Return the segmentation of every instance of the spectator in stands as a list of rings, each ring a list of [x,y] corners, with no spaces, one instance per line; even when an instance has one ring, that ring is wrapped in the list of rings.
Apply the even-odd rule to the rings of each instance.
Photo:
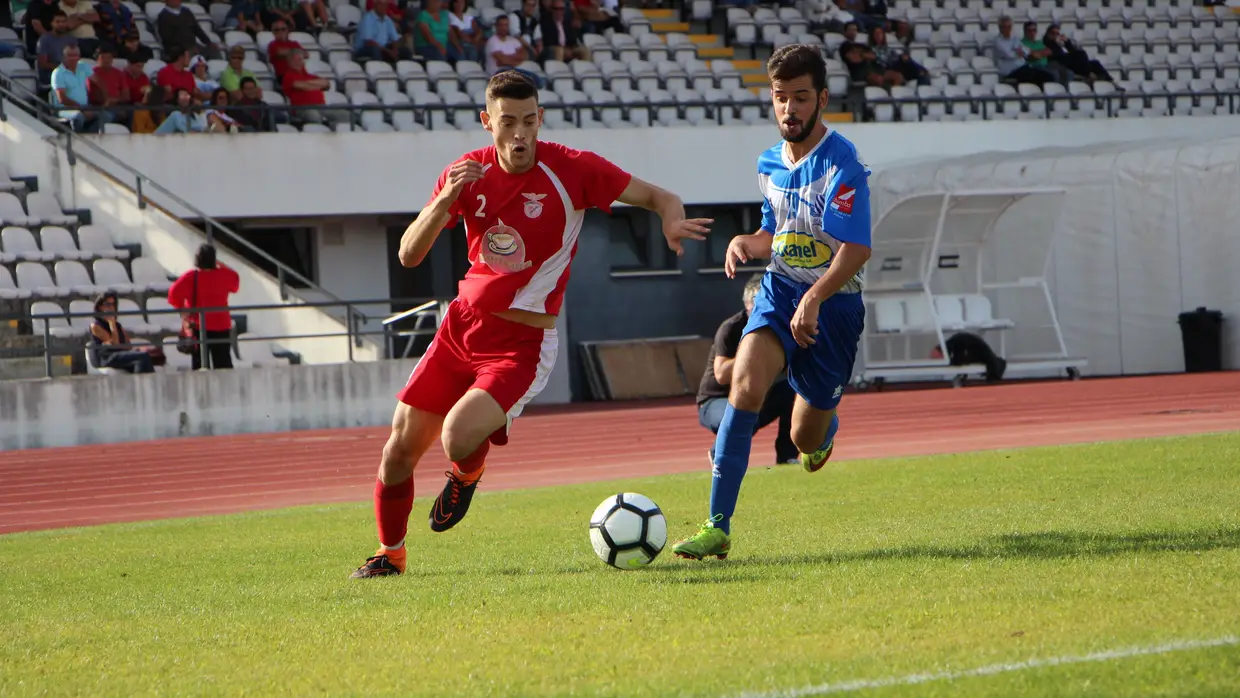
[[[885,26],[886,22],[885,17],[868,14],[869,6],[865,0],[834,0],[839,9],[851,15],[852,20],[857,23],[859,27],[868,33],[872,28]],[[881,8],[885,15],[886,8],[884,4]]]
[[[895,86],[904,84],[904,76],[896,70],[887,68],[880,64],[874,51],[870,47],[857,43],[851,43],[843,55],[843,60],[849,71],[851,81],[860,82],[870,86],[885,87]]]
[[[323,0],[300,0],[299,5],[299,9],[304,13],[306,20],[305,25],[308,31],[317,31],[325,29],[329,27],[331,23],[331,19],[330,12],[326,4]]]
[[[175,308],[185,309],[202,308],[226,308],[229,304],[229,297],[239,291],[239,274],[216,260],[216,247],[204,243],[197,252],[194,269],[180,276],[172,285],[168,294],[168,302]],[[232,369],[231,342],[232,319],[228,310],[205,312],[205,328],[211,367],[217,369]],[[200,353],[195,351],[192,358],[194,370],[202,369]],[[197,322],[198,313],[187,312],[182,317],[192,324]]]
[[[1040,86],[1053,79],[1050,73],[1036,68],[1028,64],[1029,52],[1023,45],[1021,39],[1012,35],[1013,23],[1011,17],[1004,15],[999,19],[999,33],[992,42],[993,59],[1001,79],[1018,83],[1031,83]]]
[[[51,31],[42,35],[38,42],[37,58],[39,78],[41,84],[49,83],[52,72],[62,61],[65,48],[71,45],[76,47],[79,41],[69,33],[66,15],[57,9],[51,21]]]
[[[212,132],[228,132],[235,133],[245,130],[255,130],[244,128],[231,113],[232,100],[228,91],[221,87],[216,89],[212,94],[210,103],[205,112],[208,124],[208,130]]]
[[[117,295],[109,291],[99,296],[94,303],[95,316],[90,328],[91,336],[91,349],[95,357],[94,362],[97,367],[124,370],[133,374],[154,372],[154,357],[152,353],[137,349],[132,345],[126,331],[115,315],[117,308]]]
[[[97,61],[88,82],[91,104],[101,107],[107,110],[112,107],[131,105],[132,99],[129,90],[129,80],[127,74],[113,64],[114,52],[110,45],[102,44],[97,51]],[[128,124],[131,116],[126,112],[119,112],[113,119]]]
[[[142,103],[151,87],[151,81],[145,72],[146,56],[139,55],[128,62],[124,71],[127,91],[132,104]]]
[[[61,0],[59,7],[66,15],[66,20],[70,35],[78,39],[78,44],[83,56],[88,58],[93,57],[99,44],[94,24],[100,21],[100,16],[93,5],[87,0]]]
[[[501,15],[495,19],[493,35],[488,39],[485,47],[487,72],[492,75],[502,69],[516,68],[529,57],[522,42],[509,34],[509,18],[505,15]]]
[[[98,31],[102,41],[115,47],[119,47],[131,32],[137,38],[137,30],[131,10],[120,0],[104,0],[95,6],[99,19]]]
[[[192,92],[183,88],[177,88],[173,94],[176,108],[170,112],[155,131],[156,135],[165,135],[177,133],[199,133],[207,131],[208,125],[206,117],[195,100]]]
[[[140,36],[135,28],[124,35],[123,41],[117,49],[116,57],[131,63],[136,61],[144,63],[152,59],[154,55],[151,48],[141,44]]]
[[[197,88],[197,81],[188,68],[191,62],[191,54],[187,49],[176,47],[168,53],[168,63],[156,73],[156,83],[164,87],[169,97],[174,97],[176,90],[181,89],[188,91],[191,95],[200,99],[205,95],[200,94]]]
[[[199,95],[204,95],[211,94],[220,87],[219,82],[210,77],[208,71],[208,63],[201,55],[192,57],[189,68],[191,73],[194,77],[196,90]]]
[[[1037,35],[1037,24],[1033,22],[1026,22],[1023,27],[1023,36],[1021,42],[1027,53],[1027,63],[1032,67],[1049,73],[1055,81],[1066,86],[1073,78],[1073,72],[1063,65],[1049,60],[1052,52]]]
[[[542,34],[546,48],[542,58],[563,61],[574,58],[589,61],[589,51],[581,42],[580,30],[574,26],[574,22],[567,17],[564,0],[552,0],[550,11],[543,15]]]
[[[165,8],[157,15],[156,28],[165,53],[172,55],[177,47],[201,54],[213,59],[219,57],[219,47],[211,41],[204,29],[200,26],[194,13],[182,5],[183,0],[165,0]]]
[[[255,38],[258,32],[264,31],[264,26],[261,14],[261,0],[233,0],[224,21],[223,25],[226,30],[232,30],[246,32]]]
[[[353,57],[364,60],[382,60],[392,63],[402,59],[412,59],[412,52],[400,43],[401,37],[396,25],[387,12],[388,0],[375,0],[374,8],[363,15],[354,35]]]
[[[300,43],[290,38],[290,31],[291,23],[282,19],[278,19],[271,23],[274,38],[268,46],[268,61],[274,72],[278,83],[282,83],[284,76],[288,69],[288,58],[293,52],[304,50]]]
[[[234,101],[230,114],[243,126],[251,127],[258,132],[270,131],[268,114],[263,108],[262,91],[255,78],[251,77],[241,78],[239,95]]]
[[[165,89],[161,85],[149,85],[142,101],[143,108],[134,111],[130,128],[131,133],[138,134],[153,134],[164,121],[167,111],[167,98]]]
[[[743,293],[744,309],[724,321],[717,330],[700,383],[697,399],[700,424],[714,433],[718,433],[727,405],[735,359],[745,325],[753,308],[754,299],[760,287],[762,274],[754,274],[745,285]],[[775,421],[779,421],[776,443],[776,462],[783,463],[799,461],[799,452],[791,438],[791,417],[795,395],[785,377],[780,378],[770,389],[762,406],[755,432]]]
[[[387,13],[390,18],[400,26],[406,24],[407,13],[405,7],[399,2],[393,0],[388,3]],[[366,12],[374,8],[374,0],[367,0],[365,7]],[[410,8],[410,13],[415,19],[417,13]]]
[[[609,29],[619,33],[624,33],[624,28],[619,19],[618,0],[573,0],[573,14],[575,19],[580,22],[582,30],[588,33],[596,33],[600,34]],[[544,41],[549,43],[551,39],[544,28]]]
[[[244,47],[239,45],[229,48],[227,66],[222,72],[219,79],[219,86],[227,90],[235,101],[240,95],[241,91],[241,81],[245,78],[257,79],[254,73],[244,68],[244,63],[246,52]]]
[[[442,8],[441,0],[426,0],[425,7],[417,16],[412,28],[416,53],[429,60],[454,61],[461,59],[460,48],[452,42],[451,14]],[[377,6],[381,0],[375,0]]]
[[[529,56],[544,56],[544,50],[541,26],[542,22],[538,12],[538,0],[523,0],[521,9],[517,12],[512,13],[509,18],[510,22],[510,30],[524,45]]]
[[[869,48],[874,53],[876,62],[884,71],[894,71],[899,73],[905,81],[929,84],[929,74],[925,68],[913,60],[907,52],[900,48],[889,45],[885,30],[880,27],[875,27],[869,33]]]
[[[1087,52],[1082,49],[1070,39],[1062,34],[1059,25],[1052,24],[1045,32],[1043,40],[1044,45],[1051,50],[1051,61],[1062,65],[1075,74],[1083,77],[1091,83],[1098,80],[1113,81],[1113,77],[1099,61],[1090,59]]]
[[[80,51],[76,45],[65,45],[61,64],[51,73],[51,102],[53,106],[60,107],[59,117],[68,120],[72,129],[77,132],[103,132],[104,125],[112,121],[112,114],[108,111],[91,107],[88,86],[92,71],[90,67],[82,63]]]
[[[26,53],[33,56],[39,54],[38,45],[44,35],[52,32],[55,15],[59,12],[59,5],[57,0],[32,0],[27,6],[23,19]],[[56,56],[62,55],[57,52]]]
[[[912,26],[909,22],[902,20],[898,20],[893,23],[892,34],[897,45],[907,50],[914,39],[914,32]]]
[[[856,21],[849,21],[843,25],[842,34],[844,40],[839,47],[838,52],[842,61],[851,47],[860,43],[857,39],[859,32],[859,27]]]
[[[325,93],[331,86],[330,80],[308,73],[305,67],[306,52],[300,49],[288,54],[288,69],[282,80],[282,89],[291,109],[291,119],[298,123],[312,122],[320,123],[324,120],[321,111],[312,107],[325,105]]]
[[[485,33],[481,25],[474,16],[468,13],[468,0],[452,0],[451,5],[450,20],[452,28],[456,33],[463,58],[472,61],[477,61],[485,44]]]

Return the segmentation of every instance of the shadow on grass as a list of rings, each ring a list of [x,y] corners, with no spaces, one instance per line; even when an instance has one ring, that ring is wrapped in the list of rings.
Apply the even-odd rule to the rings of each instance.
[[[1140,531],[1117,533],[1060,532],[1056,531],[995,536],[970,544],[954,546],[919,545],[852,551],[811,551],[779,555],[742,555],[717,564],[729,567],[757,565],[766,566],[836,564],[855,562],[914,559],[937,560],[1045,560],[1084,557],[1105,557],[1136,553],[1199,552],[1240,548],[1240,527],[1225,526],[1184,531]],[[711,563],[665,564],[649,568],[650,573],[681,574],[688,569],[708,571],[715,565]],[[724,583],[744,580],[729,576],[718,579]]]

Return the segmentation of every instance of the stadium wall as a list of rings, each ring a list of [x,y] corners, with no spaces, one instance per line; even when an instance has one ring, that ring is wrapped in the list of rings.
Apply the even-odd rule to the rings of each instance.
[[[70,165],[64,153],[48,140],[56,137],[53,131],[10,103],[4,103],[5,120],[0,123],[0,156],[14,176],[38,176],[41,190],[54,192],[65,210],[90,209],[93,223],[107,229],[118,243],[141,243],[143,255],[156,259],[174,274],[192,267],[194,251],[205,240],[201,232],[182,223],[156,204],[139,209],[135,195],[119,182],[132,183],[132,177],[117,174],[115,179],[85,163],[81,153],[76,165]],[[346,332],[345,324],[322,309],[291,306],[283,309],[249,313],[251,335],[278,336],[293,334],[333,334]],[[284,303],[275,278],[222,247],[219,258],[238,271],[241,277],[241,291],[232,297],[232,305],[271,305]],[[329,341],[303,340],[280,340],[280,345],[300,353],[306,363],[334,363],[348,360],[348,343],[343,336]],[[355,360],[374,360],[382,354],[379,342],[367,341],[353,350]],[[157,192],[147,191],[148,196],[162,205]],[[181,163],[180,168],[191,172],[197,168]]]
[[[887,211],[902,197],[925,191],[1062,187],[1067,191],[1048,278],[1070,354],[1088,358],[1086,373],[1095,375],[1142,374],[1184,371],[1179,314],[1203,306],[1223,311],[1225,318],[1223,344],[1224,368],[1240,368],[1240,285],[1236,281],[1240,245],[1240,137],[1164,139],[1076,148],[1048,148],[1018,153],[986,154],[887,169],[871,181],[875,216]],[[1015,208],[1001,223],[1019,230],[1023,223]],[[1020,254],[1009,246],[1006,254]]]
[[[141,375],[79,376],[50,380],[0,382],[0,450],[109,443],[183,437],[275,432],[296,430],[390,425],[396,393],[416,364],[416,359],[364,363],[290,366],[226,371],[180,372]]]
[[[227,218],[408,213],[419,211],[443,167],[463,153],[489,144],[489,136],[480,128],[468,131],[442,130],[420,133],[237,134],[224,137],[120,135],[92,136],[112,153],[212,216]],[[839,129],[857,144],[865,160],[876,170],[902,161],[959,156],[988,151],[1020,151],[1049,146],[1087,146],[1107,142],[1152,140],[1175,137],[1240,135],[1240,122],[1231,116],[1162,118],[889,124],[845,124]],[[777,140],[772,125],[757,126],[544,131],[544,137],[575,147],[593,149],[643,177],[677,191],[689,204],[740,203],[757,201],[754,158]]]

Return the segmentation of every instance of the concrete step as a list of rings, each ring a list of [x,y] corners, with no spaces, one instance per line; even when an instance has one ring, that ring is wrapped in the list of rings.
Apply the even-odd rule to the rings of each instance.
[[[732,47],[699,47],[697,50],[697,55],[699,59],[706,61],[713,59],[728,60],[734,59],[735,51]]]
[[[652,23],[657,22],[664,22],[675,21],[679,15],[678,11],[671,9],[642,9],[641,11],[643,16]]]
[[[0,359],[0,380],[10,380],[37,379],[46,377],[46,367],[43,357]],[[58,356],[53,358],[52,366],[53,370],[53,377],[67,376],[72,374],[73,359],[69,356]]]
[[[764,73],[759,73],[743,72],[741,75],[743,85],[750,87],[758,86],[759,87],[769,85],[769,77]]]
[[[724,44],[720,35],[712,34],[692,34],[688,36],[689,41],[695,45],[699,50],[706,48],[723,47]]]
[[[683,33],[687,34],[690,30],[690,23],[671,21],[652,21],[650,27],[652,33]]]

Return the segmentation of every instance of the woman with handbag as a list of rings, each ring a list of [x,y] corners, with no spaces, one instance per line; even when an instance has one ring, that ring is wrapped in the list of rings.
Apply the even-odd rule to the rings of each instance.
[[[205,331],[210,369],[232,369],[232,319],[228,310],[229,296],[239,291],[239,274],[216,260],[216,247],[203,243],[196,255],[194,269],[185,273],[172,284],[168,294],[168,301],[173,307],[186,310],[182,315],[182,328],[177,346],[179,352],[191,355],[193,370],[202,369],[202,354],[199,344],[201,337],[198,324],[200,316],[205,318]],[[200,313],[196,310],[200,308],[226,308]]]
[[[138,346],[132,345],[126,331],[116,317],[117,297],[115,293],[108,291],[100,295],[94,303],[95,317],[90,329],[92,345],[91,349],[94,354],[96,367],[129,371],[131,373],[153,373],[155,365],[162,365],[167,361],[160,348],[148,345]]]

